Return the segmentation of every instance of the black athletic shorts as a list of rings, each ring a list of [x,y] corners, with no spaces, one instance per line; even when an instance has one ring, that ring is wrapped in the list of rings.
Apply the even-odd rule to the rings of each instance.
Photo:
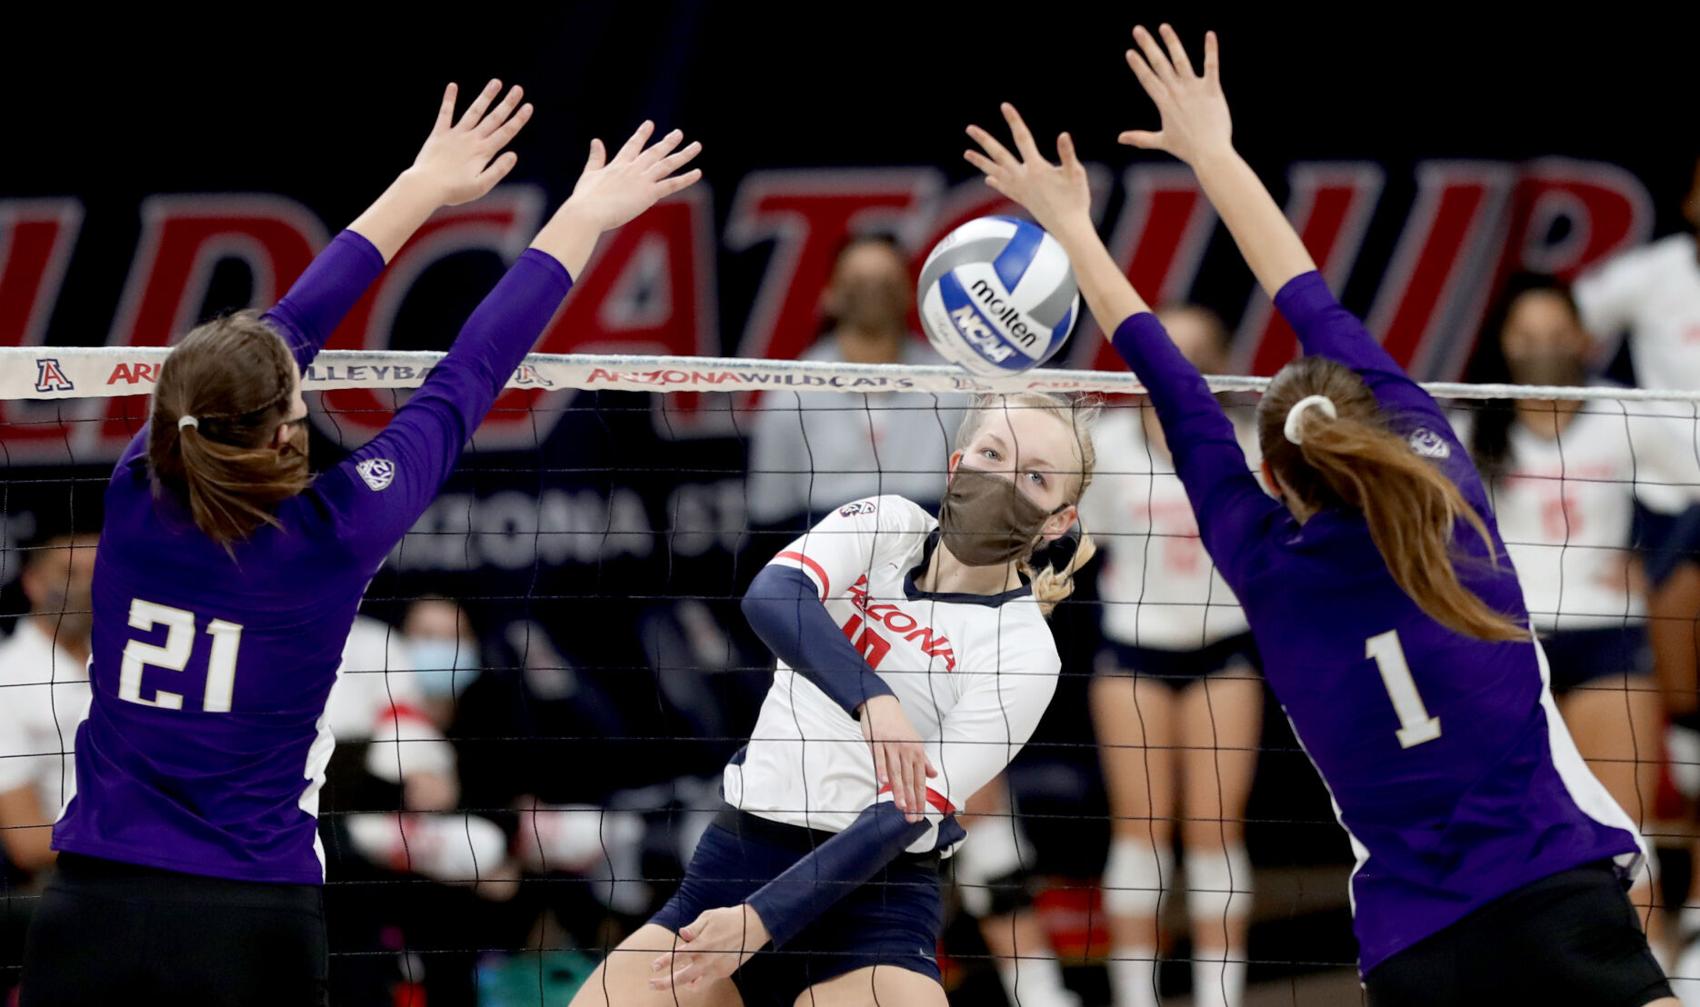
[[[1615,871],[1607,861],[1544,878],[1491,903],[1379,964],[1365,978],[1370,1007],[1406,1007],[1412,1005],[1560,1004],[1581,1007],[1636,1007],[1673,994],[1659,965],[1654,960],[1636,914]]]
[[[193,1004],[202,1007],[272,1007],[316,1007],[326,1004],[327,950],[321,888],[313,885],[265,884],[188,875],[66,853],[59,856],[56,871],[33,918],[26,945],[20,1007],[103,1004]]]

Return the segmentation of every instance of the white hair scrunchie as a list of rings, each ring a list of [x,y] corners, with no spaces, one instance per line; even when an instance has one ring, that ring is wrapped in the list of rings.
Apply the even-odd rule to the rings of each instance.
[[[1296,445],[1303,444],[1301,424],[1304,414],[1310,408],[1318,408],[1330,419],[1336,419],[1338,415],[1337,409],[1332,400],[1323,395],[1310,395],[1300,400],[1292,406],[1286,417],[1283,430],[1286,439]]]
[[[180,431],[187,428],[198,428],[198,419],[192,415],[183,415],[179,420],[177,425]]]

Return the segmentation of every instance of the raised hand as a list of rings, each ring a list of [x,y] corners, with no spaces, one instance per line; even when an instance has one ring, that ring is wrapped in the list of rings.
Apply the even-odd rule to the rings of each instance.
[[[524,90],[516,85],[492,108],[502,86],[500,80],[491,80],[456,122],[454,115],[459,87],[452,83],[446,87],[433,129],[408,172],[435,193],[440,205],[452,207],[484,196],[510,172],[518,161],[513,151],[502,152],[530,119],[534,106],[521,103]]]
[[[603,230],[612,229],[636,217],[660,200],[685,189],[701,178],[700,168],[674,174],[701,153],[701,142],[693,142],[680,149],[684,134],[675,128],[652,145],[645,146],[654,130],[653,122],[644,121],[610,161],[600,140],[593,140],[586,165],[566,205],[575,208],[583,220]]]
[[[1061,164],[1051,164],[1041,155],[1028,128],[1015,108],[1010,103],[1002,103],[1001,109],[1016,147],[1016,154],[980,126],[970,125],[966,132],[982,150],[965,150],[964,158],[983,173],[989,186],[1024,207],[1043,228],[1057,235],[1069,226],[1083,224],[1090,230],[1090,195],[1086,172],[1076,155],[1071,137],[1066,132],[1059,135],[1056,146]]]
[[[653,123],[645,120],[610,161],[601,140],[591,140],[589,157],[569,199],[561,206],[532,242],[532,247],[552,255],[576,278],[587,263],[599,235],[631,220],[662,199],[688,188],[703,176],[699,168],[675,174],[702,151],[697,141],[680,148],[684,135],[676,129],[646,148],[654,129]]]
[[[1160,131],[1129,130],[1119,134],[1118,141],[1136,148],[1162,150],[1195,167],[1200,158],[1231,150],[1231,119],[1220,81],[1217,37],[1214,32],[1206,32],[1203,75],[1196,73],[1176,32],[1166,23],[1159,28],[1164,46],[1142,26],[1132,30],[1137,49],[1129,48],[1125,54],[1129,66],[1162,115]]]

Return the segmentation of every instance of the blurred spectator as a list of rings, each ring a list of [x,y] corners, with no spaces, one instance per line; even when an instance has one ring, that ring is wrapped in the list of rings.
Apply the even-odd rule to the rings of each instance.
[[[748,509],[752,524],[805,526],[817,516],[849,500],[881,494],[901,494],[925,506],[941,498],[945,482],[940,460],[947,457],[967,399],[960,395],[768,391],[752,428]],[[906,255],[894,240],[866,235],[850,240],[839,254],[822,306],[834,327],[802,357],[807,361],[867,364],[939,364],[941,360],[906,328],[915,286]]]
[[[492,906],[513,896],[519,872],[508,856],[508,833],[487,817],[457,812],[460,794],[455,750],[424,709],[429,700],[401,634],[383,623],[357,617],[344,650],[342,671],[327,703],[326,719],[338,744],[328,766],[321,802],[321,832],[327,855],[327,913],[332,943],[332,987],[336,1003],[394,1003],[398,982],[422,983],[432,1005],[475,1003],[475,949],[482,946],[480,931],[502,912]]]
[[[453,718],[455,701],[481,673],[480,648],[467,614],[456,601],[439,597],[423,597],[410,604],[402,626],[411,679],[415,682],[421,706],[437,726],[446,728]]]
[[[20,581],[29,603],[28,614],[19,619],[13,636],[0,645],[0,846],[5,902],[0,922],[0,994],[16,982],[28,917],[45,876],[57,856],[51,848],[51,829],[64,805],[75,793],[74,741],[77,728],[87,714],[90,698],[87,670],[92,622],[91,587],[98,536],[91,534],[57,535],[26,551]]]

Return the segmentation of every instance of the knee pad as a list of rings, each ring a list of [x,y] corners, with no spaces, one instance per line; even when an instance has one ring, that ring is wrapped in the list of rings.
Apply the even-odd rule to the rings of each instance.
[[[1005,915],[1027,907],[1032,900],[1026,877],[1026,866],[1031,859],[1026,841],[1013,819],[1001,818],[974,826],[952,858],[959,894],[964,911],[977,918]]]
[[[1159,909],[1163,890],[1174,882],[1172,855],[1166,850],[1159,850],[1142,840],[1116,837],[1111,844],[1102,879],[1102,901],[1105,912],[1117,916],[1154,916]]]
[[[1252,876],[1251,866],[1243,845],[1235,843],[1224,848],[1186,847],[1184,867],[1186,872],[1188,913],[1194,922],[1216,919],[1230,919],[1245,916],[1251,908]]]

